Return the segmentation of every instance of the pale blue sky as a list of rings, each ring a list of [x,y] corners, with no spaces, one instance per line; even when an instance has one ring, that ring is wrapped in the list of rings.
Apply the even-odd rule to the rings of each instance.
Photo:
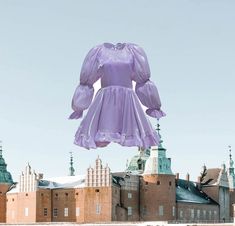
[[[3,140],[4,156],[8,164],[8,170],[12,173],[14,180],[18,182],[18,176],[28,161],[37,172],[42,172],[47,177],[68,175],[69,151],[73,151],[76,173],[84,173],[87,167],[94,164],[95,158],[100,155],[104,163],[108,163],[113,171],[124,170],[126,161],[137,152],[137,148],[126,148],[113,144],[105,148],[87,151],[73,144],[73,138],[80,121],[70,121],[66,119],[71,112],[70,105],[74,90],[78,83],[81,65],[85,56],[91,47],[104,42],[135,42],[144,48],[148,57],[153,80],[157,85],[162,101],[162,109],[168,114],[161,121],[162,134],[168,157],[172,157],[172,168],[174,173],[179,172],[182,178],[188,171],[195,180],[204,163],[209,167],[218,167],[228,160],[228,144],[235,148],[235,67],[235,2],[223,0],[164,0],[160,1],[154,0],[143,1],[137,0],[108,0],[104,1],[54,0],[27,1],[21,0],[0,0],[0,140]],[[155,126],[156,121],[151,119]]]

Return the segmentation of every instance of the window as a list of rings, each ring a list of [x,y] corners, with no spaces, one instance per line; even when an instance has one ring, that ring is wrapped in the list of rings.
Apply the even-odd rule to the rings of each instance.
[[[175,206],[173,206],[172,209],[172,216],[175,216]]]
[[[205,220],[206,217],[206,210],[203,210],[203,216]]]
[[[68,217],[68,208],[64,208],[64,217]]]
[[[183,210],[180,210],[179,214],[181,219],[183,218]]]
[[[80,216],[80,208],[78,207],[76,207],[76,216]]]
[[[56,217],[58,216],[58,210],[59,209],[55,208],[53,210],[53,216]]]
[[[199,220],[200,216],[200,210],[197,210],[197,217]]]
[[[132,214],[132,207],[128,207],[128,216],[131,216]]]
[[[25,209],[25,215],[27,218],[29,214],[29,210],[27,206]]]
[[[28,193],[26,193],[26,196],[28,196]]]
[[[160,185],[160,181],[157,181],[157,185]]]
[[[211,220],[212,215],[212,211],[210,209],[209,214],[209,219]]]
[[[101,205],[97,203],[96,206],[96,214],[100,214],[101,212]]]
[[[99,189],[95,189],[95,192],[99,192]]]
[[[191,209],[191,217],[193,220],[194,216],[194,209]]]
[[[217,212],[218,211],[214,210],[214,218],[216,218]]]
[[[163,216],[164,215],[164,211],[163,206],[159,206],[159,216]]]
[[[131,199],[132,197],[132,193],[128,193],[128,198]]]
[[[65,193],[65,196],[68,196],[68,193]]]
[[[147,215],[147,209],[145,205],[142,210],[143,211],[143,215]]]
[[[44,216],[47,216],[48,215],[48,211],[47,208],[44,208],[43,213]]]
[[[169,180],[169,186],[173,185],[172,184],[171,180],[170,182]]]
[[[15,219],[15,211],[12,211],[12,219]]]

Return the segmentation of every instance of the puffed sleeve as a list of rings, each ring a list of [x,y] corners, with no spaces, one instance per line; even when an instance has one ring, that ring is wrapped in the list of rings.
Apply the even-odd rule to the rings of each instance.
[[[78,119],[82,117],[83,113],[83,111],[87,109],[90,105],[94,94],[94,89],[93,85],[100,77],[99,68],[98,55],[101,47],[100,46],[96,46],[89,51],[83,62],[80,75],[80,83],[76,89],[72,99],[72,109],[75,111],[70,115],[69,119]]]
[[[136,83],[135,91],[140,100],[142,104],[148,108],[145,112],[150,116],[159,119],[164,116],[166,115],[161,109],[161,103],[159,95],[157,88],[154,83],[150,80],[150,70],[146,54],[142,48],[134,44],[132,44],[131,46],[130,44],[130,49],[133,55],[133,79]]]

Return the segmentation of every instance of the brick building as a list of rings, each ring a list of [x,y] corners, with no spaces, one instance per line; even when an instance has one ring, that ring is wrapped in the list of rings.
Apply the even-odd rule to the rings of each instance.
[[[185,179],[180,179],[178,174],[173,174],[171,167],[171,159],[166,157],[166,150],[161,139],[159,147],[152,147],[148,149],[139,149],[137,154],[128,162],[125,172],[113,172],[112,174],[109,165],[103,166],[101,159],[97,157],[94,167],[89,167],[85,175],[74,175],[73,160],[71,155],[69,176],[44,179],[42,174],[35,173],[28,164],[20,176],[19,181],[15,186],[12,186],[13,182],[8,183],[7,193],[5,197],[5,220],[7,223],[52,222],[76,222],[80,223],[95,222],[128,221],[158,221],[181,222],[208,222],[231,221],[233,217],[232,206],[235,200],[235,176],[231,152],[228,170],[224,165],[220,168],[212,169],[208,169],[204,166],[200,176],[197,182],[191,182],[188,174]]]

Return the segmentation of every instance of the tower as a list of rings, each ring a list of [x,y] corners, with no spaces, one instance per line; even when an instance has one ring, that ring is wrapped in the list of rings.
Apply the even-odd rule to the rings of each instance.
[[[235,217],[234,214],[235,197],[235,179],[234,166],[234,162],[232,158],[231,150],[231,146],[228,146],[229,150],[229,158],[227,174],[229,183],[229,187],[230,203],[230,217],[231,219]]]
[[[160,130],[160,126],[161,125],[157,124],[157,131],[160,138],[159,145],[158,147],[151,147],[150,152],[150,156],[146,162],[145,167],[144,174],[164,174],[171,175],[173,174],[171,170],[171,159],[166,157],[166,149],[162,146],[163,140],[161,139]]]
[[[229,161],[227,175],[228,173],[229,186],[230,190],[235,190],[235,179],[234,166],[234,162],[232,158],[231,150],[231,146],[227,146],[229,147]]]
[[[74,176],[75,174],[74,175],[75,170],[73,166],[73,159],[72,152],[70,152],[70,163],[69,172],[69,176]]]
[[[2,155],[2,146],[0,142],[0,211],[0,222],[6,223],[6,193],[13,184],[12,176],[11,175],[7,170],[7,164],[6,164],[4,159]]]
[[[175,189],[175,175],[173,175],[171,168],[171,159],[166,157],[166,150],[163,146],[163,141],[160,134],[160,126],[158,123],[157,127],[157,131],[160,138],[160,142],[158,147],[151,147],[150,152],[150,156],[146,161],[144,173],[140,179],[140,220],[149,221],[157,220],[161,221],[170,220],[176,220],[175,208],[176,204]]]

